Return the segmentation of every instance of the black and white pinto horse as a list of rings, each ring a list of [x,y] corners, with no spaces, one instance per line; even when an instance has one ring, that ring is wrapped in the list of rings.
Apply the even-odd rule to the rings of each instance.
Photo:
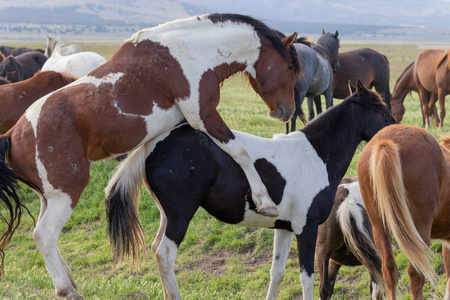
[[[290,246],[294,235],[297,239],[303,291],[303,299],[313,299],[315,247],[319,224],[326,220],[333,206],[336,190],[348,167],[359,143],[363,140],[367,141],[382,128],[395,122],[379,95],[368,90],[358,81],[357,90],[341,104],[328,111],[299,131],[286,135],[277,135],[271,139],[262,138],[238,131],[233,131],[248,151],[260,176],[279,211],[279,217],[265,217],[256,213],[249,185],[244,173],[231,157],[221,150],[205,134],[183,125],[160,136],[146,146],[137,149],[130,157],[123,161],[106,189],[106,202],[112,251],[124,253],[135,251],[132,245],[134,236],[129,225],[139,221],[137,211],[139,186],[144,178],[148,188],[160,210],[161,224],[152,246],[156,256],[166,299],[181,299],[177,286],[174,271],[174,265],[178,247],[183,239],[193,216],[200,206],[220,221],[241,226],[275,229],[275,237],[270,287],[266,299],[274,299],[283,275]]]
[[[320,101],[320,95],[324,94],[326,101],[326,108],[333,106],[333,72],[339,71],[339,64],[338,57],[340,44],[338,37],[338,31],[335,33],[326,33],[323,31],[321,36],[315,43],[303,42],[301,38],[294,45],[299,55],[302,66],[303,76],[300,77],[295,87],[295,96],[296,110],[291,120],[291,130],[289,131],[289,123],[286,124],[286,132],[294,131],[295,131],[296,119],[298,117],[303,120],[303,113],[301,106],[306,95],[308,103],[309,120],[314,119],[314,112],[313,101]],[[317,114],[322,113],[319,110]]]
[[[331,299],[334,291],[335,282],[339,271],[342,265],[349,266],[355,266],[364,265],[368,270],[370,274],[370,288],[371,300],[381,300],[385,298],[382,289],[384,285],[381,267],[381,257],[373,241],[372,226],[365,209],[359,186],[359,182],[357,177],[346,178],[341,181],[337,190],[334,205],[330,214],[326,221],[319,226],[316,248],[316,256],[317,266],[320,278],[319,284],[320,300],[326,300]]]

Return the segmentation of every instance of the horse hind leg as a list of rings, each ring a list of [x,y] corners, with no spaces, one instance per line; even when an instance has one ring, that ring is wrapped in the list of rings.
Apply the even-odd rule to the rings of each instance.
[[[444,241],[443,244],[443,253],[444,265],[446,273],[447,281],[445,297],[445,300],[450,300],[450,243]]]
[[[57,240],[62,229],[69,219],[73,211],[71,205],[72,201],[68,194],[61,192],[55,191],[50,195],[44,195],[47,201],[40,200],[46,204],[42,206],[39,220],[33,233],[33,237],[46,263],[46,267],[52,278],[54,283],[57,297],[65,297],[75,299],[80,299],[84,298],[76,291],[76,285],[70,270],[64,261],[57,247]]]

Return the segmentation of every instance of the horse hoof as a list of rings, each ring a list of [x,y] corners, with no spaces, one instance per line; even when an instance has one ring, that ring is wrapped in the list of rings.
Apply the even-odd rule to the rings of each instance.
[[[275,205],[271,206],[261,206],[258,210],[257,208],[257,213],[258,213],[264,216],[271,217],[275,217],[279,216],[279,213]]]

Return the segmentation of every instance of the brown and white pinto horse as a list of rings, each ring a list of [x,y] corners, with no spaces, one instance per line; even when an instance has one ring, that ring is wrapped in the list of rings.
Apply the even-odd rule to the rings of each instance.
[[[358,162],[358,176],[362,195],[367,213],[372,223],[374,240],[382,258],[382,270],[389,299],[396,299],[396,289],[398,281],[398,271],[392,251],[391,238],[391,232],[398,243],[400,248],[408,257],[410,262],[408,269],[410,289],[413,299],[423,299],[423,286],[426,278],[433,282],[435,278],[435,272],[428,258],[430,251],[429,247],[431,239],[439,239],[443,241],[443,250],[444,262],[447,278],[446,300],[450,299],[450,243],[450,189],[450,137],[444,138],[440,145],[434,137],[422,128],[403,125],[392,125],[380,131],[366,146],[362,152]]]
[[[90,163],[126,152],[144,145],[154,137],[186,120],[193,127],[204,132],[242,167],[251,186],[252,196],[260,210],[269,215],[277,215],[277,210],[259,176],[247,151],[223,121],[216,109],[219,101],[221,81],[236,73],[244,71],[253,87],[270,109],[270,116],[287,122],[294,112],[294,86],[300,71],[298,56],[292,44],[296,37],[296,33],[287,37],[257,20],[246,16],[231,14],[211,14],[171,22],[138,32],[125,42],[109,61],[74,83],[41,98],[30,107],[14,127],[0,139],[0,157],[7,158],[8,166],[2,158],[0,165],[0,183],[7,185],[0,190],[15,189],[8,180],[18,177],[32,185],[41,198],[41,211],[33,235],[55,285],[57,297],[81,298],[74,280],[57,247],[57,240],[62,228],[69,218],[89,180]],[[12,191],[12,199],[5,196],[1,198],[9,209],[9,227],[0,240],[1,249],[7,244],[19,222],[23,205]]]
[[[0,86],[0,105],[2,108],[0,111],[0,134],[3,134],[9,130],[18,120],[30,105],[43,96],[77,80],[79,78],[67,73],[59,73],[52,71],[48,71],[44,72],[39,72],[31,78],[18,82],[6,85]]]
[[[436,102],[438,99],[440,108],[440,122],[438,126],[441,129],[446,114],[445,105],[445,96],[450,93],[450,50],[428,49],[419,53],[415,61],[414,70],[414,77],[416,82],[419,95],[422,105],[422,109],[425,120],[425,127],[428,128],[431,126],[430,118]]]

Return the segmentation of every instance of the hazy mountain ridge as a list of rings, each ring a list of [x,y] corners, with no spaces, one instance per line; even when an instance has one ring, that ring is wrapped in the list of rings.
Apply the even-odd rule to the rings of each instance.
[[[0,34],[2,38],[5,36],[18,37],[18,33],[29,38],[30,36],[47,34],[80,36],[93,35],[100,35],[121,39],[142,28],[154,26],[171,20],[213,12],[212,7],[221,11],[225,8],[223,3],[218,1],[215,7],[205,1],[179,0],[152,1],[138,0],[105,0],[100,3],[90,0],[79,0],[75,3],[62,3],[56,0],[22,0],[15,5],[0,3]],[[235,7],[236,12],[252,15],[264,21],[269,25],[285,32],[297,31],[304,35],[319,34],[323,28],[327,31],[339,30],[341,36],[363,36],[375,38],[381,36],[396,39],[400,37],[436,40],[450,40],[450,18],[445,18],[450,10],[446,7],[438,12],[431,8],[414,17],[416,27],[392,25],[396,22],[405,23],[412,18],[411,13],[405,12],[401,14],[401,8],[395,6],[395,1],[380,0],[381,5],[375,7],[373,3],[357,3],[352,0],[347,1],[348,5],[339,5],[335,2],[311,1],[307,3],[292,0],[290,8],[285,12],[278,11],[272,2],[267,0],[260,0],[258,7],[244,7],[244,1],[239,10]],[[439,23],[442,29],[423,29],[423,25],[427,18],[433,20],[434,27]],[[442,0],[429,0],[433,2],[441,2],[450,5],[450,1]],[[410,5],[415,6],[424,5],[417,1],[413,0]],[[320,19],[311,20],[311,16],[320,15]],[[387,11],[384,2],[392,6]],[[445,19],[446,23],[441,22],[441,18]],[[265,9],[261,13],[261,7]]]

